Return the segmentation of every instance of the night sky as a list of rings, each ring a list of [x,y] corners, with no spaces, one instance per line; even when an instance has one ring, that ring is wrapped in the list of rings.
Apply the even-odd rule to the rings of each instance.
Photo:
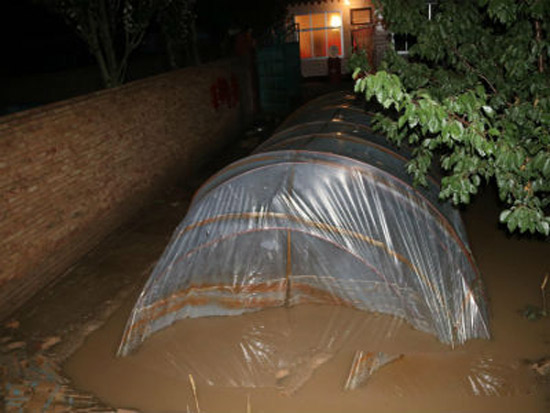
[[[90,54],[86,45],[65,22],[62,17],[32,0],[1,0],[0,5],[0,15],[2,62],[0,75],[8,76],[56,71],[69,68],[94,64],[94,59]],[[213,42],[221,42],[230,29],[252,28],[256,36],[261,36],[274,21],[283,15],[285,0],[258,1],[254,0],[242,0],[238,3],[230,0],[198,0],[197,9],[197,25],[202,38],[209,38]],[[159,31],[154,22],[149,29],[149,37]]]
[[[0,0],[0,46],[2,63],[0,67],[0,116],[9,113],[91,92],[103,87],[95,59],[90,53],[87,45],[65,21],[62,17],[36,0]],[[239,0],[197,0],[197,47],[202,63],[226,57],[232,53],[230,33],[251,28],[257,39],[268,31],[269,26],[284,16],[286,0]],[[166,52],[166,47],[157,21],[153,19],[141,46],[132,53],[128,69],[127,80],[129,81],[171,70]]]
[[[85,44],[64,21],[61,17],[42,6],[34,4],[28,0],[2,0],[0,7],[0,33],[2,56],[1,75],[10,76],[57,71],[69,68],[93,64],[93,59],[90,55]]]

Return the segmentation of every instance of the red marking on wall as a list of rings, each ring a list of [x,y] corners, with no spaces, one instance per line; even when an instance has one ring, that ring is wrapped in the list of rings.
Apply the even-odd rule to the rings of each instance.
[[[217,110],[224,106],[231,108],[235,107],[239,101],[239,84],[236,76],[232,75],[229,80],[223,76],[218,78],[210,85],[211,101],[212,106]]]

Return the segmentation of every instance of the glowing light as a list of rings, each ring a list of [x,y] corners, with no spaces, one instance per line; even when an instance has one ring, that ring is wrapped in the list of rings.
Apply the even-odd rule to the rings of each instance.
[[[350,1],[348,0],[344,0],[344,5],[349,6],[350,6]]]
[[[333,27],[341,27],[342,23],[341,15],[333,14],[330,19],[330,26]]]

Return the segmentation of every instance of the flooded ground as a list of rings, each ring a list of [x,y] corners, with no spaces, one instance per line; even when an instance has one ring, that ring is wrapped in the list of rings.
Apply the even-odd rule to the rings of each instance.
[[[166,245],[174,228],[183,217],[192,193],[202,181],[229,161],[247,154],[259,142],[251,141],[234,153],[225,153],[195,180],[182,183],[178,190],[166,194],[132,223],[119,230],[70,270],[62,280],[33,299],[14,315],[22,340],[31,343],[50,337],[59,337],[61,341],[49,350],[48,356],[57,361],[65,360],[64,371],[77,389],[92,393],[111,406],[138,409],[143,412],[354,412],[550,412],[550,380],[530,369],[532,362],[550,356],[550,317],[531,322],[521,313],[527,305],[541,306],[541,283],[545,274],[550,271],[550,242],[510,236],[496,226],[498,214],[494,192],[488,191],[469,206],[464,215],[471,246],[484,279],[490,303],[492,340],[473,341],[453,350],[439,343],[435,337],[412,329],[406,322],[389,317],[362,313],[350,309],[313,306],[269,310],[240,317],[184,320],[150,338],[135,354],[122,360],[115,357],[126,321],[135,300],[152,267]],[[378,370],[363,387],[349,392],[342,390],[357,350],[380,352],[404,357]],[[196,384],[197,400],[193,395],[189,373]],[[264,387],[249,387],[253,382]]]
[[[90,391],[112,406],[136,408],[143,412],[198,411],[189,378],[190,373],[195,381],[200,411],[208,412],[435,412],[550,412],[550,382],[530,369],[530,363],[550,355],[550,318],[528,321],[521,312],[528,304],[541,306],[540,285],[546,272],[550,271],[550,243],[509,236],[495,225],[498,216],[493,192],[487,191],[464,214],[473,251],[483,275],[489,297],[493,339],[475,340],[453,350],[437,341],[435,337],[412,329],[407,323],[390,317],[363,313],[355,310],[322,306],[301,306],[291,309],[274,309],[239,317],[216,317],[181,321],[153,336],[133,355],[120,359],[114,356],[137,292],[133,293],[107,323],[88,337],[85,343],[65,364],[65,370],[77,387]],[[404,356],[376,372],[363,387],[346,393],[343,388],[356,350],[384,352]]]

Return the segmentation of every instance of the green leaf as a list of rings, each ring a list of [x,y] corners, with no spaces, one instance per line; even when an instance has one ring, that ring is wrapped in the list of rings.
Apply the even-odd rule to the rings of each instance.
[[[513,216],[508,217],[507,223],[507,227],[510,232],[512,232],[517,228],[518,224],[518,222],[517,217]]]
[[[499,136],[500,135],[500,131],[498,129],[494,128],[490,128],[488,132],[490,136],[495,137]]]
[[[500,222],[505,223],[512,212],[510,209],[505,209],[507,210],[502,211],[499,217]]]
[[[494,117],[495,113],[495,112],[490,106],[486,105],[482,106],[482,107],[486,114],[490,117]]]
[[[539,223],[538,221],[536,228],[538,232],[546,236],[550,235],[550,224],[546,221],[540,221]]]
[[[550,155],[545,161],[542,167],[542,172],[545,177],[550,177]]]
[[[453,139],[457,141],[461,141],[463,136],[464,131],[463,127],[461,123],[457,121],[452,121],[454,122],[451,122],[448,129],[449,129],[449,133]]]
[[[398,128],[400,129],[404,126],[407,121],[407,116],[403,115],[399,117],[398,122]]]

